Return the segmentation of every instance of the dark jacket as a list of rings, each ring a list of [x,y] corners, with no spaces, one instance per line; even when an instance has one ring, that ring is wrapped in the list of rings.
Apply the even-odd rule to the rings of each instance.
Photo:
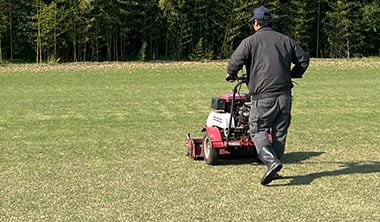
[[[275,31],[272,28],[266,27],[259,30],[254,34],[243,40],[231,56],[227,69],[227,73],[235,77],[245,64],[249,80],[248,85],[250,94],[253,96],[253,99],[274,97],[286,93],[290,94],[293,86],[291,78],[301,78],[309,64],[309,56],[292,38]],[[295,66],[291,70],[291,63]]]

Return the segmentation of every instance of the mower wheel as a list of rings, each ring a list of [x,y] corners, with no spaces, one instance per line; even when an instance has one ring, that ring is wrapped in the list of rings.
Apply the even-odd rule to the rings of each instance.
[[[203,142],[203,146],[204,158],[205,162],[209,165],[216,165],[218,161],[219,157],[219,153],[218,150],[213,148],[211,143],[210,138],[207,132],[205,132]]]

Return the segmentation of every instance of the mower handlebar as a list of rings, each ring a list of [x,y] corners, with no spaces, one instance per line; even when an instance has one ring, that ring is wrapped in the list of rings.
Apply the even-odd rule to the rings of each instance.
[[[227,74],[226,78],[226,82],[227,81],[233,82],[237,80],[239,84],[241,82],[246,82],[247,80],[247,74],[243,74],[240,76],[231,75]]]
[[[234,88],[234,92],[241,84],[246,83],[247,83],[248,77],[247,79],[247,74],[243,74],[240,76],[236,77],[237,81],[237,83],[235,87]]]
[[[247,81],[247,74],[242,74],[242,75],[237,77],[238,82],[242,82],[243,83]]]

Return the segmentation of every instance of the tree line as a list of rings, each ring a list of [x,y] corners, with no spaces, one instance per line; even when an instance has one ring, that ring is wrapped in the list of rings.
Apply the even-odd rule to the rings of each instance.
[[[253,10],[261,5],[267,6],[275,16],[274,28],[278,31],[291,36],[313,57],[346,58],[357,56],[380,56],[380,0],[276,0],[270,1],[252,0],[85,0],[0,0],[0,62],[44,62],[99,61],[156,60],[199,60],[228,58],[241,40],[254,33],[247,21],[252,15]]]

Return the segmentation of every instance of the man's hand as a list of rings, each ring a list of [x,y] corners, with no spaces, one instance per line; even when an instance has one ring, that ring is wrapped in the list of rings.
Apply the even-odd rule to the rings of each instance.
[[[299,66],[294,66],[291,71],[291,78],[302,78],[303,72],[304,74],[303,68],[302,68]]]
[[[232,82],[235,82],[237,80],[237,76],[233,76],[227,73],[226,78],[225,77],[226,81]]]

